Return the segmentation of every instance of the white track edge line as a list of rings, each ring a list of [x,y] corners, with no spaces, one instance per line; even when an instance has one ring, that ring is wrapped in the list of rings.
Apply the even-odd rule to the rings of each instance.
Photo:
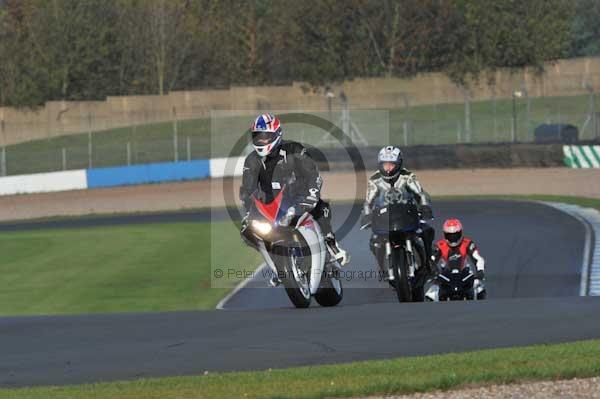
[[[216,309],[223,310],[229,300],[234,296],[250,282],[255,276],[259,274],[262,269],[267,266],[266,263],[261,263],[263,264],[259,265],[252,275],[248,277],[241,282],[236,285],[232,291],[227,295],[216,305]]]
[[[580,292],[580,296],[589,296],[590,284],[593,275],[595,271],[600,271],[600,253],[593,252],[591,262],[590,255],[592,247],[591,239],[592,227],[594,231],[594,237],[596,242],[594,248],[600,243],[600,227],[596,228],[599,225],[600,217],[595,209],[589,208],[584,208],[577,205],[555,202],[550,202],[540,201],[540,203],[545,204],[563,212],[573,217],[583,224],[586,232],[586,237],[581,271]],[[597,220],[590,220],[585,213],[590,213],[590,210],[597,213],[593,215]]]

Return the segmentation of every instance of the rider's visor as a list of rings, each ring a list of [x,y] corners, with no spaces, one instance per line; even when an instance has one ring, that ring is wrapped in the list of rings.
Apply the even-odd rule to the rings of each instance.
[[[255,131],[257,132],[252,132],[252,140],[255,145],[260,145],[258,146],[267,145],[274,141],[277,137],[275,133],[271,132],[259,131]]]
[[[448,242],[453,243],[459,243],[462,238],[462,232],[458,232],[454,233],[444,233],[445,238]]]

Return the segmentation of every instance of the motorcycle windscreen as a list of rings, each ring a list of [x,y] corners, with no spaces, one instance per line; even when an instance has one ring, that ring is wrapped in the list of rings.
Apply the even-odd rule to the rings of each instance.
[[[376,208],[373,211],[372,227],[374,232],[380,233],[395,232],[409,232],[416,231],[419,227],[419,219],[417,207],[414,203],[410,202],[406,203],[395,203]]]
[[[472,288],[473,283],[473,279],[469,268],[462,268],[462,270],[455,268],[448,268],[443,271],[443,275],[450,281],[446,281],[446,284],[451,287],[451,291],[457,291],[461,292],[467,289]]]

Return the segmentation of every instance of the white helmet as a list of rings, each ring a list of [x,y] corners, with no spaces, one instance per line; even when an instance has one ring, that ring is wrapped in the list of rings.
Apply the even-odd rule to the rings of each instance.
[[[400,173],[402,166],[403,162],[402,153],[399,147],[392,146],[387,146],[382,148],[379,152],[378,157],[378,168],[380,173],[383,178],[387,180],[396,178]],[[394,165],[391,169],[389,166],[390,163]]]

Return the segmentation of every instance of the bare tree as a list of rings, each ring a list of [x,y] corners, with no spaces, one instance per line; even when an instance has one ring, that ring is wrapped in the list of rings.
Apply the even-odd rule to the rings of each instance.
[[[146,27],[144,34],[148,47],[148,53],[154,69],[153,74],[158,94],[163,95],[174,87],[177,82],[182,66],[189,54],[194,38],[194,15],[191,11],[190,0],[146,0],[141,3],[142,9],[141,15],[143,19],[141,23]]]

